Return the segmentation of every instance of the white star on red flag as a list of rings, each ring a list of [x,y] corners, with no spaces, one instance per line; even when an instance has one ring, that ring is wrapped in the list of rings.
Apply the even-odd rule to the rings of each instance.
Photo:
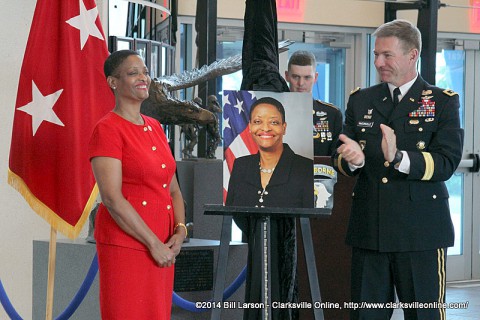
[[[61,121],[53,110],[53,108],[61,94],[63,90],[63,88],[51,94],[44,96],[37,87],[34,81],[32,81],[32,101],[26,105],[17,109],[31,115],[32,117],[32,130],[34,135],[43,121],[47,121],[61,126],[64,126],[63,122]]]
[[[37,0],[35,11],[21,69],[16,102],[13,123],[8,175],[8,183],[19,191],[34,211],[42,217],[56,230],[71,238],[77,237],[87,219],[98,193],[89,160],[87,147],[95,124],[114,107],[114,98],[103,73],[103,63],[109,55],[102,29],[95,0]]]
[[[85,6],[82,0],[79,0],[80,11],[79,15],[71,18],[65,22],[69,24],[80,31],[80,39],[81,49],[83,49],[90,35],[98,38],[104,40],[103,36],[96,24],[96,22],[98,15],[98,10],[96,6],[88,11]]]

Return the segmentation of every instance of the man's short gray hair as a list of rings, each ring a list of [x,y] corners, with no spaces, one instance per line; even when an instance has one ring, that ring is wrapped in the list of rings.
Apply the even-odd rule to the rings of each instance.
[[[418,49],[420,54],[422,47],[422,43],[421,34],[418,28],[410,22],[402,19],[398,19],[393,21],[386,23],[377,28],[373,35],[378,38],[395,37],[399,39],[401,43],[405,53],[412,49]]]

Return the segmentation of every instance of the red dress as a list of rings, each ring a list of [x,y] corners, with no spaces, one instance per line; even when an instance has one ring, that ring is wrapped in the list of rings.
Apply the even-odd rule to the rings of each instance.
[[[124,119],[115,113],[111,112],[98,122],[91,137],[89,148],[89,159],[97,156],[110,157],[122,160],[122,193],[161,241],[166,242],[173,233],[174,214],[170,190],[170,182],[175,172],[176,164],[171,152],[164,132],[158,121],[143,115],[145,125],[136,125]],[[123,231],[116,223],[102,203],[99,209],[95,223],[95,234],[99,264],[100,286],[100,304],[102,319],[107,320],[113,319],[134,320],[170,319],[173,287],[174,267],[161,268],[155,263],[146,247],[140,242]]]

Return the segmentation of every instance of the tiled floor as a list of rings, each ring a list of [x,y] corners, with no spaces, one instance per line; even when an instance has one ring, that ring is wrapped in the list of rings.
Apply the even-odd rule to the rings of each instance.
[[[480,281],[473,281],[471,282],[457,282],[447,283],[446,302],[450,304],[455,304],[467,306],[466,308],[451,308],[447,309],[447,320],[480,320]],[[403,320],[403,314],[402,310],[395,310],[391,320]]]

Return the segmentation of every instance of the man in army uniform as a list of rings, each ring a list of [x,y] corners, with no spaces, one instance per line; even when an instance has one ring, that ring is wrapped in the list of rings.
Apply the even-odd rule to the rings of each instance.
[[[352,246],[352,303],[384,303],[395,302],[395,291],[402,305],[405,319],[445,319],[445,278],[447,247],[454,245],[454,230],[450,215],[447,189],[444,182],[452,176],[461,160],[464,134],[460,126],[459,111],[459,98],[456,93],[433,86],[424,81],[417,71],[417,63],[421,50],[421,35],[419,29],[406,20],[395,20],[379,27],[375,32],[375,66],[383,82],[368,88],[354,90],[350,96],[345,116],[346,120],[344,131],[340,136],[341,143],[334,158],[334,165],[339,172],[347,176],[359,175],[354,191],[352,207],[347,236],[347,243]],[[360,305],[358,309],[351,310],[351,319],[390,319],[393,312],[392,308],[369,309]]]
[[[329,103],[323,102],[319,100],[313,100],[313,124],[314,156],[331,156],[335,149],[337,140],[342,128],[342,113],[337,107]],[[285,78],[289,84],[290,92],[305,92],[312,93],[313,87],[318,77],[316,70],[316,60],[314,55],[310,52],[301,50],[293,53],[288,62],[288,69],[285,73]]]

